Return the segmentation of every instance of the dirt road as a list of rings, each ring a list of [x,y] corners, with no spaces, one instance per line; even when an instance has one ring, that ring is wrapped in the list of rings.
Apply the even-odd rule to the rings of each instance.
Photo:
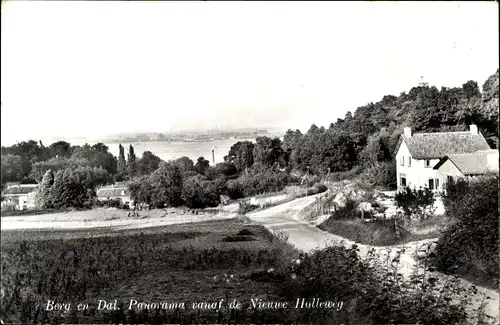
[[[288,241],[297,248],[305,252],[311,252],[312,250],[319,249],[332,245],[338,245],[343,244],[348,247],[352,246],[355,242],[321,230],[312,224],[301,219],[300,214],[301,210],[314,202],[317,195],[297,199],[287,203],[267,209],[247,214],[251,220],[260,224],[271,230],[281,230],[286,232],[289,236]],[[360,255],[365,256],[371,248],[375,249],[375,254],[384,261],[388,255],[394,257],[401,248],[404,248],[404,252],[400,257],[400,263],[401,271],[406,279],[409,277],[417,264],[418,263],[414,256],[419,248],[433,240],[416,241],[402,245],[386,247],[364,245],[358,244]],[[498,291],[491,290],[487,288],[477,286],[478,292],[469,306],[471,311],[482,303],[484,295],[491,298],[486,300],[485,313],[494,319],[498,322],[500,300]],[[463,287],[469,287],[473,285],[465,280],[461,280]],[[442,279],[447,276],[441,273],[434,272],[436,276]]]

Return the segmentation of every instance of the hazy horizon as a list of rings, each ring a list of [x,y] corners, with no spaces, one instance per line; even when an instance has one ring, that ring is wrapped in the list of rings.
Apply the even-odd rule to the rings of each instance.
[[[33,139],[85,137],[90,140],[125,133],[254,128],[307,130],[311,124],[325,126],[360,106],[381,100],[384,95],[399,95],[417,85],[422,80],[437,87],[459,87],[468,80],[475,80],[481,87],[485,80],[498,69],[498,4],[494,2],[412,2],[356,2],[352,3],[320,2],[2,2],[1,119],[1,145]]]

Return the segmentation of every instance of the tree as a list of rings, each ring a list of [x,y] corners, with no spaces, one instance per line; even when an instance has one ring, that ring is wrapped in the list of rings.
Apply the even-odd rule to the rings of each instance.
[[[158,156],[154,155],[151,151],[145,151],[142,156],[138,163],[138,171],[139,175],[151,174],[153,172],[157,169],[159,168],[159,163],[160,165],[161,160]]]
[[[194,167],[195,171],[200,174],[204,175],[208,168],[210,167],[209,162],[208,160],[207,160],[202,156],[198,158],[196,163]]]
[[[71,159],[77,161],[81,161],[85,160],[89,161],[92,167],[96,167],[100,166],[104,168],[109,174],[114,175],[117,173],[117,161],[115,157],[108,151],[108,147],[102,143],[98,143],[90,147],[89,143],[84,145],[85,146],[77,147],[73,150],[73,154],[71,155]]]
[[[238,172],[236,167],[235,164],[227,162],[223,162],[216,164],[216,166],[214,168],[217,174],[227,176],[227,177],[235,175]]]
[[[48,170],[56,171],[68,168],[75,168],[81,166],[93,166],[93,163],[84,158],[80,159],[73,158],[73,157],[69,159],[61,156],[62,157],[54,157],[47,161],[37,162],[32,165],[30,176],[36,181],[39,182],[41,181],[44,175]]]
[[[54,183],[54,172],[49,169],[44,175],[40,185],[37,190],[36,199],[36,206],[42,209],[51,208],[52,204],[50,200],[51,198],[51,190]]]
[[[131,144],[129,147],[128,159],[127,160],[127,169],[129,177],[131,178],[135,176],[137,172],[137,161],[133,146]]]
[[[131,198],[134,202],[134,204],[142,207],[146,206],[150,206],[152,201],[153,188],[151,182],[150,175],[143,175],[129,183],[129,189]]]
[[[281,141],[279,138],[272,138],[264,136],[265,137],[257,137],[255,146],[253,152],[254,162],[259,162],[269,167],[273,166],[278,163],[280,158],[283,154],[283,151]]]
[[[127,174],[127,168],[124,151],[124,147],[120,144],[119,145],[119,155],[117,165],[117,171],[119,175],[123,176]]]
[[[224,157],[225,162],[232,163],[236,167],[237,171],[241,171],[245,170],[253,165],[254,161],[253,153],[254,145],[251,141],[239,141],[230,147],[228,155]]]
[[[53,185],[50,192],[49,200],[53,206],[53,207],[58,209],[72,207],[80,208],[90,206],[92,203],[92,191],[89,192],[85,185],[77,180],[74,176],[71,169],[65,169],[57,172],[55,176]]]
[[[198,208],[213,207],[217,206],[220,202],[220,194],[217,189],[214,183],[210,181],[204,180],[203,176],[198,175],[191,177],[187,178],[184,183],[182,189],[182,198],[187,206],[190,208]]]
[[[7,182],[12,182],[17,181],[21,179],[23,175],[22,162],[22,157],[16,155],[8,154],[1,156],[1,180],[2,186]]]
[[[171,163],[162,162],[157,170],[151,174],[150,179],[153,192],[151,196],[151,205],[158,208],[163,208],[165,205],[174,207],[179,206],[182,202],[181,196],[182,186],[182,175],[178,167]]]
[[[95,192],[96,188],[103,185],[109,183],[112,179],[111,175],[102,167],[78,166],[72,170],[73,177],[79,182],[83,184],[88,190]]]
[[[360,154],[360,159],[363,164],[372,166],[378,162],[390,159],[390,153],[386,147],[379,134],[370,137],[366,146]]]
[[[470,99],[474,97],[481,97],[481,93],[478,86],[477,82],[470,80],[469,81],[463,84],[462,88],[464,92],[467,99]]]
[[[183,156],[173,161],[172,163],[178,167],[182,173],[188,172],[189,171],[193,171],[195,170],[194,163],[191,159],[185,156]]]
[[[69,158],[71,155],[71,144],[65,141],[59,141],[52,143],[49,148],[52,152],[52,156],[57,157],[64,157]]]

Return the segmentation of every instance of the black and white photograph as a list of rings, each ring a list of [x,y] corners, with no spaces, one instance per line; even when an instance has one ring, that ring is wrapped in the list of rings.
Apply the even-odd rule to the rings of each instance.
[[[1,0],[1,287],[0,324],[332,324],[500,325],[499,206],[499,5],[497,1],[442,2],[392,1],[39,1]]]

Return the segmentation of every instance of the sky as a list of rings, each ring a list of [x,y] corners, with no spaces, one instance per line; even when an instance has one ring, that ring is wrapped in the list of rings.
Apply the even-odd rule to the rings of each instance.
[[[260,127],[307,130],[312,123],[326,126],[362,105],[380,100],[385,95],[407,92],[422,80],[431,85],[453,87],[474,79],[480,85],[497,70],[499,57],[498,4],[494,2],[308,2],[97,2],[10,1],[2,2],[1,20],[1,144],[6,145],[30,139],[85,137],[89,139],[120,133]]]

